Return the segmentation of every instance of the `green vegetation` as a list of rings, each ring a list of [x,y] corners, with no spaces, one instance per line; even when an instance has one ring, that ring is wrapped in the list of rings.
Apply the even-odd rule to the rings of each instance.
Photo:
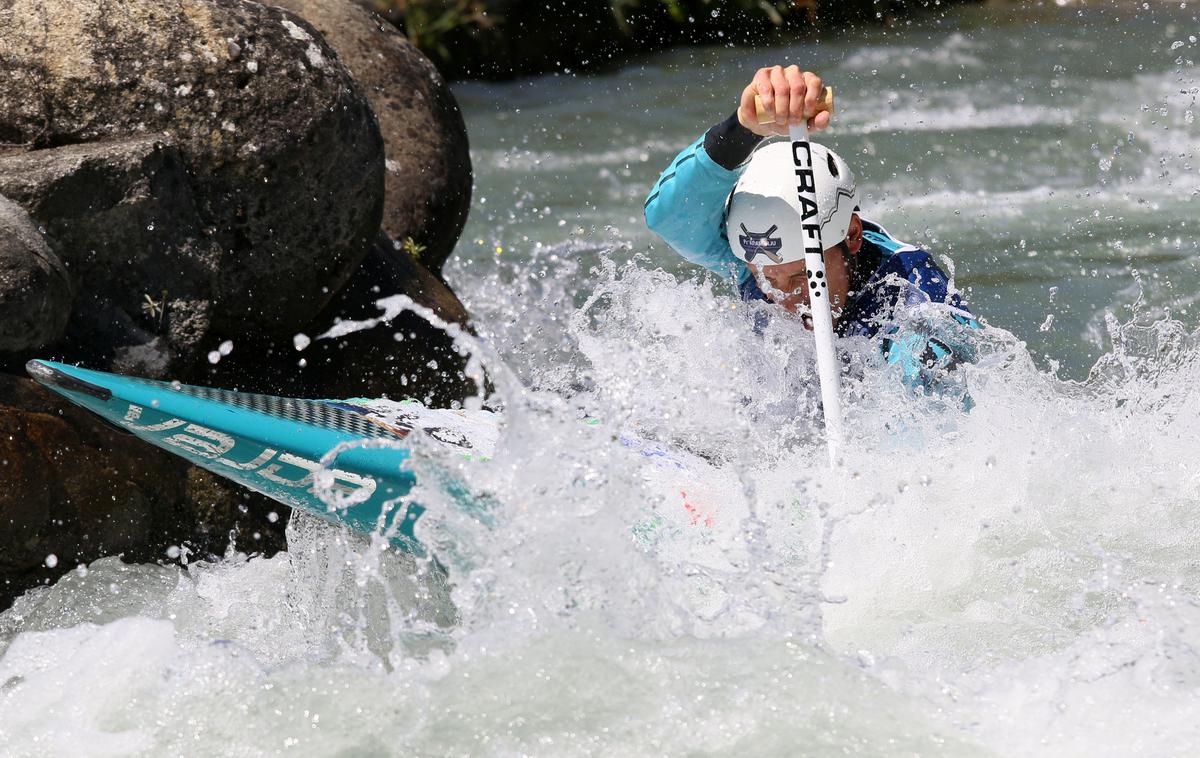
[[[415,239],[410,236],[405,238],[401,244],[401,249],[406,253],[415,259],[420,260],[427,249],[425,245],[418,243]]]
[[[363,0],[399,27],[450,78],[503,79],[546,72],[596,68],[620,63],[634,55],[683,44],[714,43],[752,44],[811,32],[815,28],[839,30],[866,23],[879,24],[916,6],[948,4],[959,0],[907,3],[900,0]]]
[[[488,30],[504,20],[498,13],[489,14],[489,6],[499,5],[493,0],[377,0],[374,4],[376,11],[389,18],[405,31],[411,42],[434,60],[450,60],[451,52],[446,43],[458,33],[473,30]]]

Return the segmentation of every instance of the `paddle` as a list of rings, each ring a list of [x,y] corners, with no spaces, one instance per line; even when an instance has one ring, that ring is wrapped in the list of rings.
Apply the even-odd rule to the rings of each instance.
[[[818,372],[824,415],[824,421],[831,464],[835,466],[843,438],[839,383],[840,370],[833,344],[832,315],[820,228],[820,208],[816,213],[802,224],[806,234],[805,246],[806,278],[816,347]],[[789,127],[797,191],[801,207],[816,207],[816,198],[812,159],[806,123]],[[755,107],[759,124],[773,123],[774,117],[766,113],[761,99],[755,95]],[[834,109],[832,87],[825,87],[822,100],[826,109],[832,114]]]

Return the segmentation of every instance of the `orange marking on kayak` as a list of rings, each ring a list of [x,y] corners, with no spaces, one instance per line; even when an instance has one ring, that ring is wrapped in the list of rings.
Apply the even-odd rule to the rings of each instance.
[[[704,516],[704,526],[708,527],[712,527],[715,523],[711,513],[701,513],[700,509],[688,501],[686,492],[681,490],[681,495],[683,498],[683,506],[691,515],[691,525],[698,525],[702,514]]]

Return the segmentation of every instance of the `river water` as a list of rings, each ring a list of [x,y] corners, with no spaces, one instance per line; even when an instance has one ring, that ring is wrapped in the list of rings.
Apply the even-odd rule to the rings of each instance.
[[[469,344],[490,371],[507,421],[492,462],[449,460],[431,443],[420,460],[452,467],[491,499],[487,517],[459,512],[430,490],[418,534],[437,549],[439,566],[300,517],[290,527],[291,551],[268,560],[231,551],[224,561],[180,568],[96,561],[0,614],[0,753],[7,755],[309,754],[394,755],[1186,755],[1200,751],[1200,536],[1192,520],[1200,506],[1197,312],[1197,36],[1193,3],[1151,3],[1118,7],[958,8],[941,18],[777,49],[680,49],[608,73],[456,87],[471,132],[478,185],[472,219],[446,274],[477,317],[480,341]],[[838,92],[836,127],[824,138],[857,168],[865,215],[953,262],[954,282],[983,321],[979,361],[957,377],[972,400],[907,393],[865,344],[843,346],[860,368],[845,388],[849,438],[844,466],[830,473],[813,417],[811,337],[784,318],[751,335],[756,308],[739,304],[725,285],[680,262],[642,226],[641,203],[661,168],[708,125],[724,116],[753,69],[782,60],[819,70]],[[615,441],[626,429],[687,452],[688,467],[676,469]]]

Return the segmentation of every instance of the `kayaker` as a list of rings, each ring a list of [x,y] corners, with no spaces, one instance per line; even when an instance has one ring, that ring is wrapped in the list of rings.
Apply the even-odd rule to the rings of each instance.
[[[769,137],[788,134],[788,125],[806,122],[811,132],[827,128],[831,114],[822,105],[824,86],[820,76],[793,66],[760,68],[741,94],[738,110],[682,151],[663,173],[644,204],[647,224],[685,259],[733,280],[743,300],[767,300],[807,320],[808,297],[798,203],[789,141],[762,143]],[[928,252],[896,239],[882,227],[860,215],[859,192],[850,166],[832,150],[811,142],[828,288],[836,332],[840,335],[874,337],[883,332],[882,349],[889,362],[900,366],[907,384],[929,387],[952,366],[974,357],[971,342],[961,333],[979,326]],[[772,122],[760,125],[754,102],[757,94]],[[904,314],[923,327],[901,329],[896,322]],[[901,315],[900,307],[914,309]],[[910,316],[922,310],[919,320]]]

